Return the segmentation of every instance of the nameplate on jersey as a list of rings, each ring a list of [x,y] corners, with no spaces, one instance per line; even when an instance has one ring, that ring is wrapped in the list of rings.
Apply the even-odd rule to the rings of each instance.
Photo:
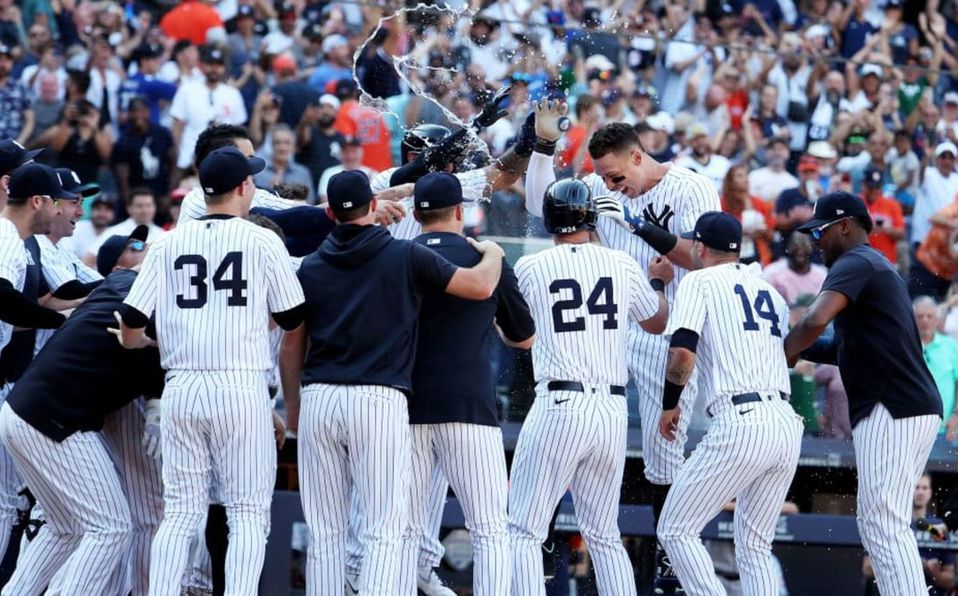
[[[427,239],[427,240],[426,244],[430,246],[434,245],[438,245],[442,243],[440,238],[430,238],[432,239]]]

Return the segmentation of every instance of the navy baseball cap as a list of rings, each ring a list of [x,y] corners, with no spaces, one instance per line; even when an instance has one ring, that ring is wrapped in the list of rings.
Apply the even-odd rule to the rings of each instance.
[[[460,204],[463,202],[462,188],[460,180],[454,175],[444,172],[432,172],[416,181],[414,189],[414,202],[416,210],[423,210],[440,209]]]
[[[225,62],[223,51],[216,47],[206,47],[201,53],[201,62],[206,63],[217,63],[224,64]]]
[[[39,163],[29,163],[16,168],[11,175],[8,189],[8,193],[11,200],[24,200],[37,195],[50,197],[54,199],[75,200],[81,197],[77,194],[67,191],[64,187],[64,183],[57,171],[50,167]]]
[[[128,236],[120,235],[114,235],[107,239],[101,246],[97,254],[96,260],[96,264],[98,272],[105,277],[111,273],[130,240],[138,240],[145,243],[149,234],[149,228],[145,225],[138,225]]]
[[[872,187],[881,187],[883,183],[884,173],[882,169],[869,166],[864,172],[862,181],[865,186]]]
[[[360,170],[348,170],[336,174],[330,178],[327,189],[329,207],[335,211],[341,211],[356,208],[371,202],[374,197],[368,178],[365,173]]]
[[[850,217],[856,218],[869,233],[872,229],[872,221],[865,204],[859,197],[843,191],[837,191],[828,194],[818,199],[815,205],[812,219],[798,227],[798,231],[808,234],[814,229],[839,220]]]
[[[204,192],[209,195],[220,195],[228,193],[239,186],[246,178],[263,170],[266,164],[263,159],[256,157],[247,158],[240,150],[231,146],[217,149],[208,154],[199,167],[199,176],[200,184]]]
[[[730,214],[716,211],[710,211],[702,214],[697,221],[693,230],[682,234],[682,238],[697,241],[712,249],[725,252],[739,252],[741,247],[742,231],[741,223]]]
[[[82,183],[75,171],[68,168],[57,168],[56,171],[62,182],[65,190],[77,194],[79,198],[84,199],[94,197],[100,194],[100,186],[96,183]]]
[[[0,142],[0,175],[4,175],[11,172],[19,166],[30,161],[43,151],[43,149],[28,150],[16,141],[8,139],[5,139]]]

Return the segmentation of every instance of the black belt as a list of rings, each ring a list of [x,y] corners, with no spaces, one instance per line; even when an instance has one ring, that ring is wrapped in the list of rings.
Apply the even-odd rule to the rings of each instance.
[[[735,405],[740,405],[754,402],[763,401],[762,394],[757,392],[752,392],[748,393],[745,393],[732,396],[730,401]],[[778,392],[782,400],[788,401],[790,396],[783,392]]]
[[[579,382],[563,381],[550,381],[547,386],[548,391],[570,391],[585,392],[585,388],[583,384]],[[612,385],[608,386],[610,394],[624,396],[626,395],[626,389],[624,386]]]

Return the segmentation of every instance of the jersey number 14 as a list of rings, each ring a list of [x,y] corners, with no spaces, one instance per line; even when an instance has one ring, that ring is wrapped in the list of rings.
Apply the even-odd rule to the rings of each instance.
[[[243,252],[234,251],[226,254],[216,270],[212,278],[212,284],[214,291],[228,291],[227,306],[247,306],[247,299],[245,292],[248,286],[248,282],[242,278],[242,272]],[[207,260],[202,255],[192,254],[185,254],[179,256],[174,262],[174,269],[179,271],[189,267],[193,269],[193,273],[189,279],[193,297],[188,297],[183,294],[177,294],[176,299],[177,306],[182,309],[200,309],[208,302],[208,290],[207,281],[208,269]]]
[[[744,312],[745,320],[743,324],[744,331],[757,331],[761,328],[756,320],[755,315],[762,319],[769,321],[771,325],[770,330],[771,335],[781,338],[781,331],[779,327],[779,316],[775,313],[773,301],[770,294],[767,290],[761,290],[757,293],[754,303],[750,303],[749,298],[744,288],[740,283],[734,286],[735,292],[740,298]]]

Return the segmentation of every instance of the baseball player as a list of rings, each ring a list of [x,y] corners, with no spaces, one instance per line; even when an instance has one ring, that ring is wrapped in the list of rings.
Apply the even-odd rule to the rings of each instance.
[[[80,306],[50,340],[10,394],[0,413],[0,436],[44,511],[47,523],[18,561],[18,567],[1,594],[22,596],[46,593],[127,594],[130,590],[125,565],[133,533],[129,509],[120,477],[100,432],[108,416],[143,394],[158,396],[164,379],[156,350],[126,351],[104,330],[115,323],[113,315],[131,287],[144,254],[143,241],[139,237],[111,237],[98,257],[118,270]],[[148,229],[141,227],[136,231],[145,238]]]
[[[61,180],[53,169],[41,164],[28,163],[17,168],[10,176],[6,204],[0,215],[0,349],[7,348],[12,340],[14,326],[29,329],[58,328],[65,319],[63,314],[37,304],[36,296],[39,274],[38,267],[39,249],[35,243],[36,253],[28,252],[25,242],[35,234],[49,233],[52,220],[59,211],[59,200],[74,199],[75,195],[64,190]],[[6,551],[9,541],[11,528],[16,520],[18,495],[20,484],[12,461],[6,449],[0,449],[0,559]],[[33,292],[25,292],[28,272],[32,266],[35,277]],[[4,378],[4,384],[0,392],[0,399],[4,399],[13,387],[13,383]],[[27,364],[33,353],[32,336],[31,341],[21,352],[30,352],[26,357]],[[0,363],[5,371],[10,368],[0,355]]]
[[[303,295],[282,244],[276,235],[245,220],[254,192],[251,176],[265,167],[263,159],[248,158],[233,146],[213,150],[199,166],[200,182],[206,197],[208,215],[198,220],[183,223],[153,245],[124,304],[120,339],[125,347],[142,347],[148,316],[154,312],[163,368],[168,371],[162,402],[161,426],[165,514],[153,542],[150,566],[150,594],[178,594],[187,562],[190,542],[205,517],[211,489],[223,498],[231,533],[226,562],[226,593],[255,595],[264,557],[276,463],[267,381],[272,365],[268,336],[270,319],[287,331],[301,325]]]
[[[736,499],[735,524],[736,557],[745,594],[778,594],[778,572],[770,550],[776,523],[797,466],[804,420],[788,405],[790,383],[783,351],[783,330],[788,320],[788,306],[780,294],[751,268],[738,262],[742,239],[742,225],[728,213],[708,212],[700,217],[693,231],[682,236],[693,241],[695,271],[689,272],[680,282],[669,322],[669,356],[665,376],[659,432],[666,440],[673,441],[681,414],[680,398],[691,372],[700,362],[707,412],[713,419],[708,431],[676,476],[657,525],[657,533],[685,590],[692,595],[725,595],[708,552],[698,535],[732,498]]]
[[[629,319],[651,334],[664,331],[669,309],[662,289],[673,277],[671,264],[664,258],[655,259],[649,267],[650,282],[630,255],[589,243],[596,224],[596,209],[586,182],[568,178],[549,185],[541,209],[546,229],[554,235],[555,248],[521,258],[516,265],[519,287],[529,305],[535,324],[537,338],[532,350],[537,396],[523,425],[514,454],[509,499],[509,526],[513,558],[512,595],[545,594],[541,549],[551,516],[567,487],[571,489],[579,523],[595,565],[598,588],[601,594],[627,595],[636,593],[633,570],[617,527],[620,491],[625,459],[627,419],[625,384],[629,376],[625,357]]]
[[[709,179],[673,164],[658,163],[643,150],[635,130],[627,124],[613,123],[600,128],[592,137],[588,148],[596,170],[583,178],[596,200],[600,217],[595,226],[599,241],[605,246],[627,252],[645,269],[658,255],[666,255],[675,265],[675,280],[677,284],[692,266],[691,242],[679,237],[692,229],[701,213],[721,210],[718,194]],[[697,393],[696,373],[690,378],[681,409],[682,417],[674,441],[666,441],[658,432],[657,425],[661,412],[660,400],[667,356],[667,342],[663,337],[645,332],[633,325],[629,338],[628,357],[630,376],[638,391],[645,476],[652,484],[653,512],[657,521],[669,487],[684,459],[684,450],[691,413],[690,401]],[[526,208],[532,215],[541,216],[541,199],[545,189],[555,178],[553,159],[555,145],[561,134],[558,124],[566,109],[565,104],[544,100],[535,105],[537,140],[526,180]],[[668,594],[680,589],[660,547],[656,559],[656,593]],[[664,292],[671,304],[676,285],[668,285]]]
[[[8,195],[8,188],[10,176],[15,169],[20,166],[30,162],[38,155],[43,152],[43,148],[30,150],[29,151],[18,142],[11,139],[0,140],[0,210],[5,206]]]
[[[490,366],[476,366],[477,354],[481,363],[490,360],[495,343],[495,324],[508,344],[525,350],[532,346],[535,328],[511,267],[505,262],[498,286],[490,300],[475,302],[441,295],[424,297],[420,310],[419,331],[409,407],[412,458],[409,521],[404,538],[403,582],[399,594],[415,594],[414,573],[419,546],[430,519],[430,489],[436,468],[440,468],[462,504],[475,555],[473,581],[475,595],[509,594],[510,568],[506,489],[508,482],[502,434],[499,427],[492,370]],[[415,182],[415,216],[425,231],[414,242],[431,249],[458,265],[472,266],[481,258],[463,237],[463,191],[459,178],[448,173],[434,172]]]
[[[401,540],[408,518],[409,429],[407,403],[415,352],[417,315],[422,296],[444,292],[474,300],[489,299],[498,283],[503,253],[493,242],[469,243],[482,253],[482,260],[473,268],[457,268],[433,251],[409,242],[396,240],[375,223],[376,200],[365,175],[359,171],[344,171],[332,177],[328,187],[329,213],[339,223],[317,252],[304,260],[298,273],[307,300],[307,327],[286,334],[281,357],[281,373],[290,429],[298,429],[302,399],[302,421],[298,447],[301,494],[310,540],[307,556],[307,589],[309,594],[335,594],[344,589],[345,549],[350,490],[358,492],[364,521],[359,539],[365,548],[356,590],[362,594],[395,594],[398,588]]]
[[[891,263],[868,244],[868,234],[872,229],[872,220],[862,199],[844,192],[833,192],[817,200],[812,219],[797,229],[810,235],[830,268],[819,295],[785,340],[785,353],[791,363],[801,357],[810,361],[839,365],[848,400],[858,475],[858,497],[857,520],[862,542],[870,557],[881,594],[926,594],[923,570],[914,535],[909,528],[913,489],[924,468],[942,418],[943,403],[922,355],[922,348],[905,283]],[[834,321],[835,338],[818,339],[829,323]]]

